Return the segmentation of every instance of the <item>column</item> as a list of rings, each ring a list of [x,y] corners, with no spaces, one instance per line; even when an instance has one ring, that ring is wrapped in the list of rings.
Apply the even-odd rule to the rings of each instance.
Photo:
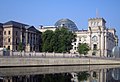
[[[107,35],[105,33],[105,44],[104,48],[105,46],[104,52],[104,56],[107,57]]]
[[[91,43],[92,45],[91,40],[91,32],[89,35],[90,40],[89,38],[90,42],[89,44],[90,46],[90,50],[91,48],[89,55],[90,57],[92,54],[92,48]]]
[[[26,36],[25,40],[26,42],[25,46],[26,50],[25,48],[26,52],[27,50],[28,39],[28,31],[26,29],[26,34],[25,38]]]
[[[105,46],[104,41],[104,32],[102,32],[101,37],[101,56],[104,56],[104,44]]]
[[[101,34],[99,32],[99,39],[98,37],[99,41],[99,52],[101,58]]]
[[[20,34],[20,40],[22,43],[22,27],[21,25]]]
[[[32,52],[33,50],[33,46],[34,48],[33,42],[33,38],[34,40],[33,36],[34,34],[32,32]]]
[[[36,32],[35,34],[35,44],[34,42],[35,46],[34,44],[35,48],[35,52],[36,50],[36,46],[37,48],[36,41]]]

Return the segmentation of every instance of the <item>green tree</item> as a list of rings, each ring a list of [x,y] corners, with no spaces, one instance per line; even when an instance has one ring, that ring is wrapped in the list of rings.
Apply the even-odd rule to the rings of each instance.
[[[71,48],[72,50],[72,44],[70,44],[74,41],[75,37],[74,33],[73,33],[66,28],[62,27],[63,28],[57,28],[54,32],[49,30],[45,31],[42,35],[42,51],[45,52],[59,52],[60,53],[65,52],[69,52],[70,50]]]
[[[50,30],[45,31],[42,35],[42,51],[45,52],[53,52],[53,44],[52,39],[54,35],[54,32]]]
[[[88,53],[89,49],[89,48],[88,44],[84,43],[80,43],[82,44],[79,44],[78,49],[79,54],[83,54],[86,55]]]
[[[89,73],[85,71],[86,72],[82,72],[78,73],[78,79],[79,81],[83,81],[88,79],[89,76],[90,78],[90,74]]]
[[[57,52],[61,52],[59,53],[64,52],[70,52],[70,49],[72,49],[72,44],[71,44],[73,40],[74,42],[75,36],[71,31],[70,31],[66,28],[62,27],[63,28],[57,28],[55,32],[55,35],[56,39],[55,40],[57,44],[58,45],[54,47],[57,47],[53,49],[56,49],[53,51]]]
[[[18,51],[22,51],[21,52],[23,51],[23,46],[21,41],[18,46]]]

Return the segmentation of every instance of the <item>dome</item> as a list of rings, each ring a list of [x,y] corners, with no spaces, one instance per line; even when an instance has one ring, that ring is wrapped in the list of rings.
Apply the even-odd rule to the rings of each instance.
[[[116,46],[112,49],[112,53],[113,57],[118,58],[120,58],[120,47]]]
[[[66,27],[71,31],[77,31],[78,29],[75,23],[69,19],[62,19],[58,20],[55,24],[56,27],[61,27],[62,26]]]
[[[120,80],[120,69],[119,68],[115,68],[113,69],[112,70],[112,76],[114,80]]]

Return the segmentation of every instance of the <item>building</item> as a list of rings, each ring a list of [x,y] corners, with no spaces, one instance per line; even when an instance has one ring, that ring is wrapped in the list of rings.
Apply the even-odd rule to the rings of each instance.
[[[62,19],[58,21],[55,23],[55,27],[49,28],[44,28],[44,32],[46,30],[53,30],[53,31],[57,28],[62,27],[63,25],[69,29],[69,30],[74,32],[75,33],[77,37],[76,36],[76,41],[72,43],[73,47],[73,49],[69,51],[72,53],[79,53],[77,52],[79,44],[84,43],[88,44],[90,48],[90,51],[88,52],[88,56],[106,57],[110,57],[112,52],[113,47],[117,45],[118,45],[118,38],[116,34],[116,30],[114,28],[110,28],[108,29],[105,24],[106,24],[106,21],[102,18],[90,18],[88,21],[88,29],[86,30],[77,30],[77,25],[76,27],[75,23],[68,19]],[[42,33],[43,32],[41,28],[39,29]]]
[[[4,24],[0,23],[0,47],[3,47],[3,25]]]
[[[34,26],[26,26],[26,44],[25,51],[35,51],[39,52],[40,51],[41,43],[41,32],[37,30]]]
[[[13,21],[9,21],[3,24],[3,47],[4,47],[10,50],[17,51],[19,50],[19,44],[22,43],[22,47],[24,51],[39,51],[40,49],[40,38],[41,34],[34,26],[30,26],[26,24],[21,23]]]
[[[42,24],[38,30],[41,32],[45,32],[46,30],[50,30],[55,31],[57,27],[55,26],[42,26]]]
[[[116,34],[116,30],[114,28],[110,29],[107,28],[105,24],[107,22],[102,18],[92,18],[88,20],[88,30],[79,30],[74,33],[77,35],[76,40],[76,42],[72,43],[73,45],[73,50],[72,48],[71,52],[77,52],[78,45],[81,43],[87,43],[89,45],[90,49],[89,53],[88,51],[88,56],[92,56],[105,57],[110,57],[112,52],[113,47],[117,45],[118,45],[118,38]]]

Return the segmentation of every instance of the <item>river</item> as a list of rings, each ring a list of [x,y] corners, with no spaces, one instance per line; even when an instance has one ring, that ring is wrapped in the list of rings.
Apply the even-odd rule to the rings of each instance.
[[[86,65],[82,66],[53,66],[49,67],[51,66],[43,67],[14,67],[0,68],[0,82],[120,82],[120,65]]]

